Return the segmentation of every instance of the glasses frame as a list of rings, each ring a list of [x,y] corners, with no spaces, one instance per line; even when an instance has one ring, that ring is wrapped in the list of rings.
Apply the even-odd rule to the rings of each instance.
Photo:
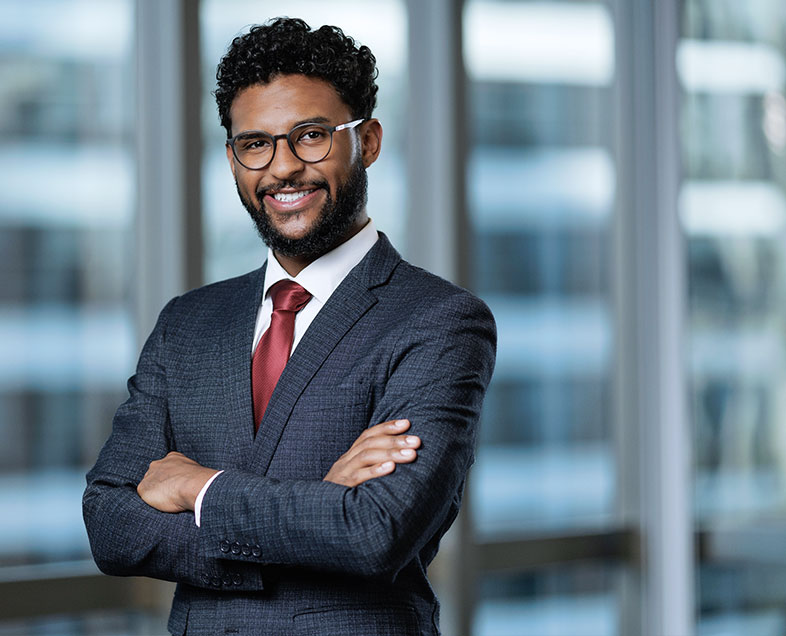
[[[295,126],[285,134],[273,135],[261,130],[245,130],[226,140],[226,145],[231,147],[235,160],[248,170],[263,170],[271,164],[275,156],[279,140],[286,139],[289,149],[298,160],[307,163],[317,163],[326,159],[332,149],[334,132],[352,129],[368,120],[368,118],[362,118],[334,126],[329,126],[323,123],[315,122],[305,122]],[[247,165],[239,158],[235,143],[238,138],[253,133],[264,135],[272,139],[272,153],[267,163],[259,167],[251,167]],[[300,129],[314,126],[320,127],[328,133],[330,138],[329,146],[324,156],[317,160],[305,160],[298,153],[292,138],[294,133]]]

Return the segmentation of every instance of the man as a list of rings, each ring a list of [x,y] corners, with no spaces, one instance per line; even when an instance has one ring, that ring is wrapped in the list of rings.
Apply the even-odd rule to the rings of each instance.
[[[472,461],[480,406],[494,363],[495,335],[493,319],[483,303],[465,291],[406,263],[375,228],[366,213],[366,170],[379,155],[383,128],[371,115],[376,102],[375,57],[332,26],[313,31],[301,20],[279,19],[235,39],[219,67],[216,95],[221,120],[228,133],[227,156],[241,199],[270,250],[262,269],[176,297],[164,308],[129,383],[130,396],[116,414],[111,435],[87,479],[83,510],[94,556],[103,572],[118,575],[144,575],[178,582],[168,627],[172,634],[363,634],[438,634],[438,604],[424,573],[459,508],[465,475]]]

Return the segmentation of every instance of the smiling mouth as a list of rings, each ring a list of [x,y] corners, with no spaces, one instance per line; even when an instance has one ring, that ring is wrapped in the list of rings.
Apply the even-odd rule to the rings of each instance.
[[[271,212],[281,214],[289,214],[298,213],[310,208],[317,201],[320,196],[320,192],[326,189],[317,184],[304,184],[299,187],[295,186],[272,188],[266,190],[261,193],[266,205]]]
[[[291,203],[303,198],[316,191],[312,189],[310,190],[303,190],[295,192],[276,192],[270,195],[273,198],[277,201],[284,203]]]

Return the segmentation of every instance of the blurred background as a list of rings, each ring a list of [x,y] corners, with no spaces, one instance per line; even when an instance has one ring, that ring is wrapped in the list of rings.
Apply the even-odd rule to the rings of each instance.
[[[107,435],[145,337],[166,300],[185,289],[257,268],[266,254],[235,194],[212,95],[216,65],[233,36],[281,13],[339,26],[376,53],[380,74],[379,112],[385,131],[383,155],[370,171],[370,215],[406,257],[475,291],[489,303],[499,323],[498,366],[484,406],[480,444],[462,515],[446,539],[430,574],[443,602],[443,630],[447,636],[780,636],[786,632],[786,4],[781,0],[409,0],[0,0],[0,635],[163,635],[172,586],[147,580],[104,578],[92,563],[80,511],[84,477]]]

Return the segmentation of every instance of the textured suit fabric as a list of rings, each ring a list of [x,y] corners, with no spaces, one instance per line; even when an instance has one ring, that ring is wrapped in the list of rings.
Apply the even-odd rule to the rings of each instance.
[[[403,261],[383,235],[338,287],[307,330],[283,372],[254,439],[250,381],[250,353],[256,312],[261,299],[265,269],[193,291],[169,302],[144,348],[135,374],[129,381],[130,398],[116,412],[112,433],[87,479],[83,514],[98,567],[108,574],[149,576],[178,582],[168,628],[174,634],[316,634],[345,635],[438,634],[438,603],[424,574],[442,536],[457,515],[466,472],[472,463],[481,403],[493,369],[496,341],[494,321],[486,306],[471,294]],[[423,442],[415,463],[398,466],[394,473],[350,489],[321,479],[367,426],[403,416]],[[193,513],[166,514],[146,506],[135,491],[150,462],[175,449],[205,466],[226,471],[212,483],[203,501],[201,528],[195,527]]]

